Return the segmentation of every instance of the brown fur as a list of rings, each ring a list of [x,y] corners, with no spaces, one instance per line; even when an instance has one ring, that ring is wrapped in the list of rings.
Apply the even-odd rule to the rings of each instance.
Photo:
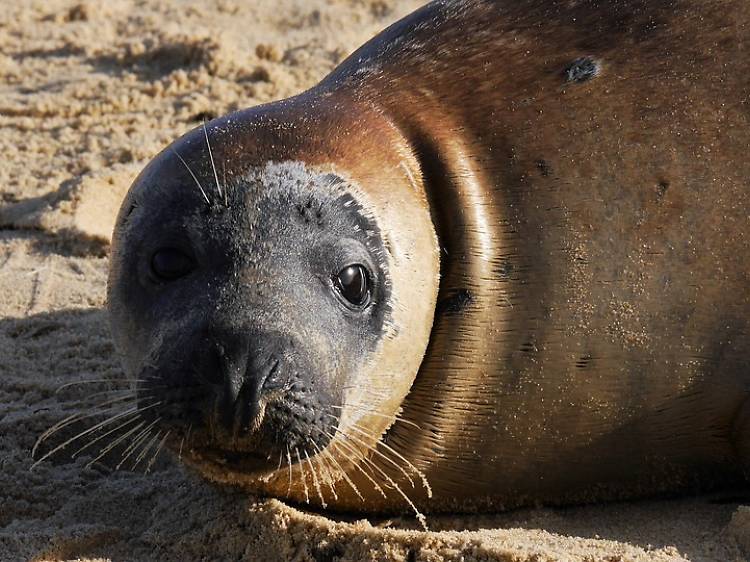
[[[582,2],[448,2],[431,4],[364,47],[329,78],[322,87],[350,88],[382,107],[408,137],[420,158],[441,244],[444,248],[439,300],[468,289],[472,300],[462,313],[437,315],[425,361],[403,408],[404,416],[432,430],[422,432],[398,423],[386,438],[425,470],[437,497],[448,506],[510,506],[531,501],[565,501],[673,490],[738,474],[739,463],[730,434],[733,416],[748,394],[750,205],[748,197],[750,130],[748,125],[750,5],[741,1],[703,2],[685,0]],[[599,75],[583,83],[566,82],[566,68],[579,57],[590,57],[600,65]]]

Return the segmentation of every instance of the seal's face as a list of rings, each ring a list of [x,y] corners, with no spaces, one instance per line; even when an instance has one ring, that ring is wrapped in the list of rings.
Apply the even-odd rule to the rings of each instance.
[[[132,190],[119,218],[110,284],[110,305],[116,341],[126,357],[126,368],[137,381],[139,404],[146,418],[178,445],[189,432],[191,460],[199,464],[221,464],[222,469],[246,474],[271,472],[288,459],[302,460],[324,449],[336,432],[347,390],[358,385],[369,354],[377,348],[389,322],[391,288],[386,253],[377,223],[358,200],[348,182],[334,174],[311,171],[302,164],[288,162],[250,170],[226,183],[204,188],[183,172],[171,185],[167,174],[142,176]],[[175,153],[169,166],[183,166]],[[127,275],[129,282],[117,282]]]
[[[327,505],[319,486],[326,481],[336,502],[347,506],[361,498],[362,480],[371,478],[363,467],[397,417],[416,376],[429,341],[438,288],[439,250],[418,164],[401,132],[375,112],[329,96],[312,102],[303,98],[230,114],[181,137],[150,162],[136,180],[122,204],[112,241],[107,295],[112,333],[129,378],[136,384],[140,419],[133,447],[149,439],[181,452],[182,458],[212,480],[242,485],[254,491],[308,502],[314,489],[320,505]],[[394,456],[389,464],[401,467],[402,459]]]

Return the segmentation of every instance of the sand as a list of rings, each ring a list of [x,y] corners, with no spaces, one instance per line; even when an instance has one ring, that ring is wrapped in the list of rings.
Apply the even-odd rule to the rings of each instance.
[[[117,379],[122,375],[104,314],[108,242],[119,200],[138,171],[164,144],[209,117],[296,93],[317,81],[362,42],[421,3],[415,0],[218,0],[214,2],[113,0],[85,2],[4,0],[0,14],[0,390],[0,560],[285,560],[331,562],[338,560],[669,561],[743,560],[742,551],[750,547],[750,512],[736,493],[561,509],[529,509],[489,516],[429,517],[427,533],[412,518],[379,519],[335,518],[212,485],[183,468],[177,460],[164,454],[148,473],[114,469],[114,461],[90,463],[92,456],[59,454],[30,471],[34,441],[44,430],[71,413],[90,411],[97,392],[117,387],[117,383],[94,383],[59,389],[63,384],[88,379]]]

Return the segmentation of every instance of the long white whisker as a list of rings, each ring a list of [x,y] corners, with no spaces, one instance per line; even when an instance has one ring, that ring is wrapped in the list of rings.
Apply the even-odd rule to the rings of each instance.
[[[305,502],[309,504],[309,497],[308,488],[306,482],[306,478],[304,469],[298,448],[295,448],[296,455],[298,460],[298,465],[300,469],[302,477],[302,481],[304,486],[305,498]]]
[[[42,462],[58,451],[61,450],[71,443],[82,437],[91,433],[96,430],[122,418],[122,417],[130,415],[138,411],[138,407],[134,407],[123,412],[121,412],[79,433],[73,437],[67,440],[44,455],[32,465],[31,464],[30,470],[32,470]]]
[[[369,408],[364,407],[364,405],[352,404],[348,404],[344,406],[331,405],[330,407],[341,410],[348,409],[352,409],[370,415],[387,419],[392,422],[397,421],[410,425],[418,429],[422,429],[419,425],[398,415],[386,415],[375,411]]]
[[[345,470],[341,466],[338,462],[333,454],[326,449],[322,452],[327,454],[328,458],[334,463],[340,472],[342,476],[347,483],[352,489],[361,501],[364,501],[364,498],[356,486],[350,478]]]
[[[60,386],[55,390],[55,394],[59,393],[62,390],[70,387],[87,384],[100,383],[106,383],[135,382],[135,383],[144,381],[144,379],[126,379],[89,379],[85,380],[66,383]]]
[[[316,452],[316,456],[314,458],[325,471],[326,475],[326,482],[328,485],[335,500],[338,500],[338,496],[335,490],[335,486],[336,481],[334,478],[326,459],[323,456],[321,450],[315,441],[311,439],[312,445]]]
[[[172,430],[168,430],[162,439],[157,447],[155,452],[153,456],[147,465],[145,473],[148,473],[155,462],[161,450],[169,435]]]
[[[207,203],[210,205],[211,202],[196,176],[182,157],[173,149],[171,149],[172,151],[178,158],[183,164],[195,182],[198,188],[202,194]]]
[[[130,470],[134,472],[138,465],[145,457],[147,453],[158,439],[162,432],[162,430],[158,430],[147,442],[141,450],[134,462]]]
[[[156,419],[151,422],[140,432],[136,435],[126,449],[122,453],[122,457],[120,461],[116,466],[116,470],[119,470],[121,467],[133,453],[137,448],[140,443],[150,435],[150,432],[153,427],[159,421]]]
[[[138,420],[140,417],[136,411],[132,418],[126,420],[126,421],[107,431],[101,435],[93,439],[86,444],[81,447],[71,455],[71,458],[74,458],[85,450],[109,435]]]
[[[291,456],[288,443],[286,448],[288,467],[288,487],[286,495],[288,497],[290,496],[292,483],[292,465]]]
[[[215,165],[207,131],[206,122],[204,118],[203,123],[203,128],[211,164],[216,184],[216,188],[220,197],[222,197],[222,190],[218,178],[217,170]],[[225,203],[226,205],[226,198]]]
[[[77,412],[69,416],[58,422],[43,432],[37,439],[32,449],[32,457],[34,457],[39,446],[43,443],[50,437],[59,431],[78,421],[98,416],[111,411],[122,406],[114,406],[107,409],[86,413]],[[104,401],[89,408],[101,408],[104,406],[111,406],[120,402],[124,402],[127,398],[120,397],[113,399]]]
[[[315,470],[310,459],[306,449],[303,448],[303,452],[311,471],[315,489],[320,500],[323,508],[327,508],[327,505],[323,497],[321,487]]]
[[[415,483],[411,477],[400,465],[377,450],[377,446],[373,446],[352,435],[349,435],[342,431],[341,432],[342,434],[358,443],[360,445],[371,451],[390,463],[400,471],[407,479],[413,488],[415,487]],[[371,437],[372,436],[361,432],[367,437]]]
[[[375,480],[375,479],[366,472],[360,463],[354,461],[352,458],[339,448],[339,445],[345,446],[343,442],[339,442],[332,445],[335,451],[336,451],[346,459],[350,462],[353,467],[361,472],[364,477],[368,479],[373,486],[384,498],[388,497],[385,492]],[[348,446],[346,446],[349,451],[351,451]]]
[[[421,513],[408,495],[400,488],[396,482],[375,463],[371,462],[371,466],[385,478],[388,482],[404,499],[412,509],[414,512],[416,517],[426,531],[429,530],[426,523],[426,517]],[[345,439],[355,439],[351,435],[341,432]]]
[[[86,467],[90,467],[97,461],[103,457],[111,450],[128,437],[140,429],[146,422],[142,420],[141,422],[121,436],[112,442],[99,452],[97,456],[86,464]],[[137,416],[135,420],[139,419]]]
[[[102,396],[106,396],[122,398],[126,397],[136,398],[136,392],[131,389],[121,389],[119,390],[111,390],[98,392],[75,398],[71,400],[60,400],[60,403],[64,403],[68,404],[77,402],[82,404],[86,401]]]
[[[424,473],[394,449],[387,444],[381,439],[378,444],[394,455],[400,460],[404,462],[408,467],[412,469],[417,476],[419,476],[423,486],[426,490],[428,498],[432,498],[432,491],[429,482]],[[357,424],[353,424],[352,428],[362,434],[372,437],[371,435],[366,432]]]

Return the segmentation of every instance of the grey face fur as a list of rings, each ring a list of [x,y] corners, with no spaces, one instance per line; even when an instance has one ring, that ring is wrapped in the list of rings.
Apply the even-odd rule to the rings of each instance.
[[[313,172],[300,163],[287,162],[250,170],[217,190],[201,192],[177,155],[162,155],[159,173],[144,173],[133,187],[119,217],[113,247],[109,298],[113,332],[130,376],[137,378],[140,406],[160,403],[146,411],[177,441],[190,429],[191,447],[203,461],[226,464],[241,472],[274,470],[281,455],[324,448],[335,429],[347,386],[356,384],[357,371],[381,339],[389,314],[390,285],[382,240],[375,222],[352,196],[346,181],[336,175]],[[337,274],[354,263],[365,267],[370,295],[366,306],[352,306],[336,284]],[[156,255],[177,257],[178,276],[167,280],[154,273]]]

